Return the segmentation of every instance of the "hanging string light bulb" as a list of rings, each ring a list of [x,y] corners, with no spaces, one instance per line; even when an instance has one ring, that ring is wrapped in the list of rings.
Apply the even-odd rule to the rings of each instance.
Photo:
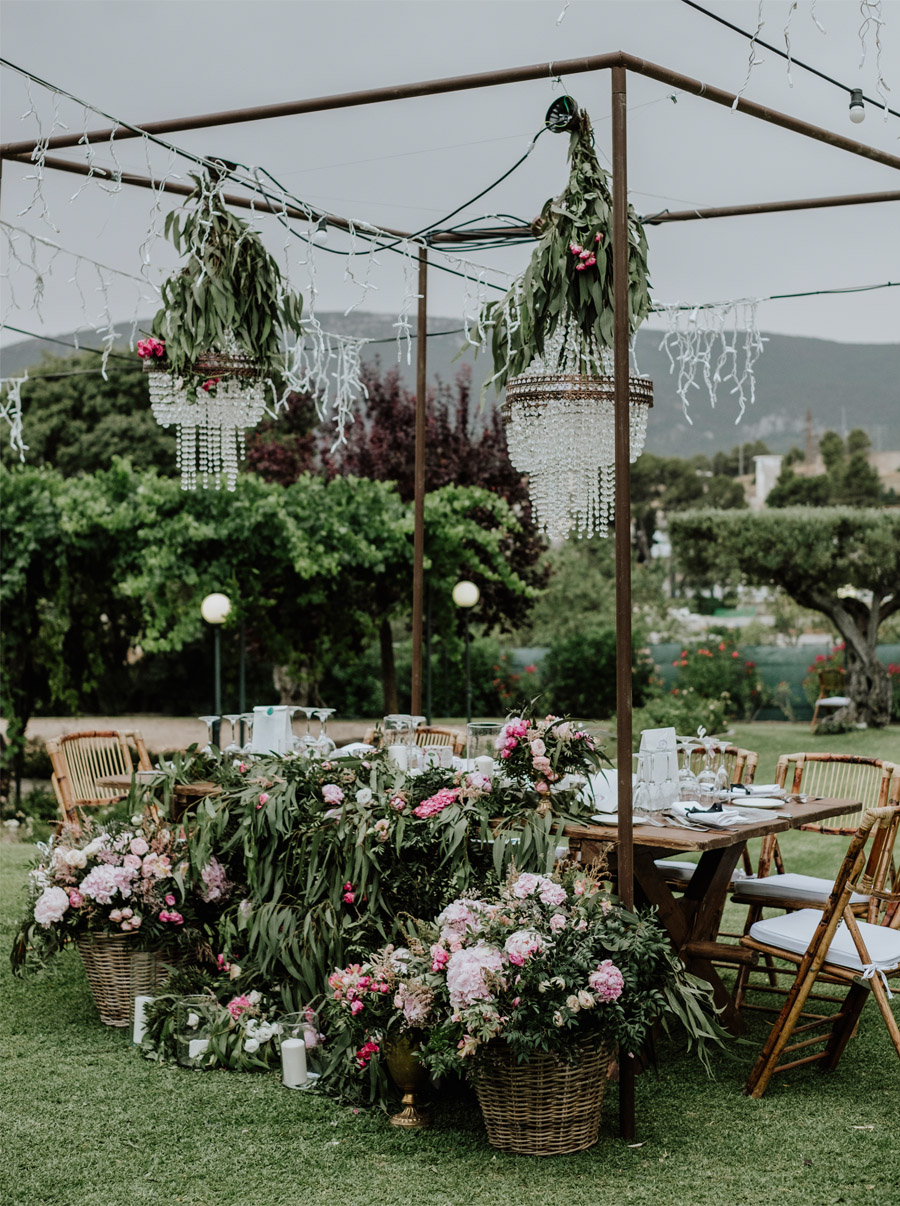
[[[612,202],[607,175],[597,162],[589,118],[567,97],[557,99],[547,117],[550,130],[571,130],[569,183],[561,195],[547,202],[535,226],[540,239],[525,273],[515,281],[505,296],[481,309],[478,330],[483,346],[490,340],[495,371],[490,381],[506,390],[505,415],[510,456],[515,468],[529,476],[529,489],[536,520],[550,539],[563,539],[572,534],[606,536],[614,514],[615,474],[615,408],[611,224]],[[629,206],[629,315],[632,334],[650,310],[645,235],[637,216]],[[648,378],[629,377],[630,460],[635,461],[643,450],[649,409],[652,405],[652,385]]]

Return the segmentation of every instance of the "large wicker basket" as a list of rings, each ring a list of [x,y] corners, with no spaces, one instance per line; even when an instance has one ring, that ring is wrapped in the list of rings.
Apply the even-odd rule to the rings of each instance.
[[[475,1085],[490,1144],[499,1150],[528,1155],[560,1155],[584,1150],[597,1142],[602,1104],[607,1084],[610,1049],[608,1045],[585,1042],[582,1046],[580,1062],[569,1066],[544,1053],[535,1054],[528,1063],[518,1064],[505,1043],[496,1040],[488,1048]]]
[[[77,946],[83,962],[89,985],[103,1023],[115,1027],[127,1027],[130,1023],[135,995],[152,995],[167,975],[167,965],[174,962],[166,952],[140,950],[136,948],[136,935],[83,934],[77,938]]]

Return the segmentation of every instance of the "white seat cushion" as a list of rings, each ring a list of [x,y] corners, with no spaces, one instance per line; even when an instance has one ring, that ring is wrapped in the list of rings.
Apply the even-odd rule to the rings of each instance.
[[[833,696],[829,697],[824,697],[816,701],[817,706],[838,706],[840,707],[849,705],[850,701],[849,697],[839,696]]]
[[[764,903],[764,898],[781,898],[825,905],[833,887],[833,880],[792,873],[786,873],[742,881],[739,890],[743,895],[751,895]],[[851,904],[864,904],[868,902],[868,896],[854,892],[851,897]]]
[[[760,921],[751,926],[750,936],[757,941],[799,955],[804,954],[822,917],[821,910],[805,909]],[[900,931],[860,921],[859,929],[874,968],[887,972],[900,966]],[[846,925],[842,920],[827,953],[827,962],[856,971],[863,972],[864,968]]]
[[[674,860],[670,861],[661,859],[655,861],[655,865],[659,868],[663,870],[668,878],[688,883],[696,870],[696,863],[685,861]]]

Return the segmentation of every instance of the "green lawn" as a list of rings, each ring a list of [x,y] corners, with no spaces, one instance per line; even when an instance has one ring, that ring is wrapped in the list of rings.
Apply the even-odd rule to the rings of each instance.
[[[129,1206],[142,1202],[189,1203],[193,1206],[350,1206],[365,1200],[390,1206],[416,1202],[450,1206],[546,1206],[576,1202],[692,1206],[857,1203],[886,1206],[897,1201],[900,1068],[879,1013],[870,1003],[845,1058],[834,1075],[807,1069],[778,1080],[760,1103],[741,1096],[741,1085],[764,1036],[764,1023],[755,1023],[748,1043],[716,1056],[714,1080],[675,1048],[661,1049],[659,1072],[640,1076],[637,1086],[638,1135],[634,1147],[617,1138],[615,1086],[608,1093],[600,1144],[580,1155],[545,1160],[496,1154],[486,1143],[475,1100],[460,1091],[437,1101],[433,1131],[397,1133],[379,1112],[355,1112],[320,1096],[286,1091],[273,1074],[202,1073],[146,1063],[131,1046],[126,1033],[100,1025],[76,952],[69,951],[36,980],[13,981],[3,957],[3,1040],[0,1055],[0,1090],[5,1101],[0,1190],[5,1206]],[[8,950],[30,847],[0,846],[2,873],[2,940]],[[796,869],[815,870],[830,859],[829,841],[812,834],[789,834],[785,854]]]

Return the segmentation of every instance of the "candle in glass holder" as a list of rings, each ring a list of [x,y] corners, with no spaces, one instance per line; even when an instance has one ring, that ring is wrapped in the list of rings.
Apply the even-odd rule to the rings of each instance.
[[[494,769],[494,759],[486,755],[475,758],[475,767],[478,773],[488,778],[492,776]]]
[[[300,1088],[305,1086],[307,1082],[306,1049],[305,1043],[302,1039],[290,1038],[282,1041],[281,1048],[283,1083],[288,1088]]]
[[[389,756],[394,762],[400,770],[404,771],[408,770],[409,762],[409,752],[406,745],[398,743],[389,746],[388,751]]]
[[[151,1002],[154,998],[148,995],[137,995],[134,999],[133,1038],[133,1043],[138,1044],[142,1042],[146,1029],[145,1011],[147,1004]]]

